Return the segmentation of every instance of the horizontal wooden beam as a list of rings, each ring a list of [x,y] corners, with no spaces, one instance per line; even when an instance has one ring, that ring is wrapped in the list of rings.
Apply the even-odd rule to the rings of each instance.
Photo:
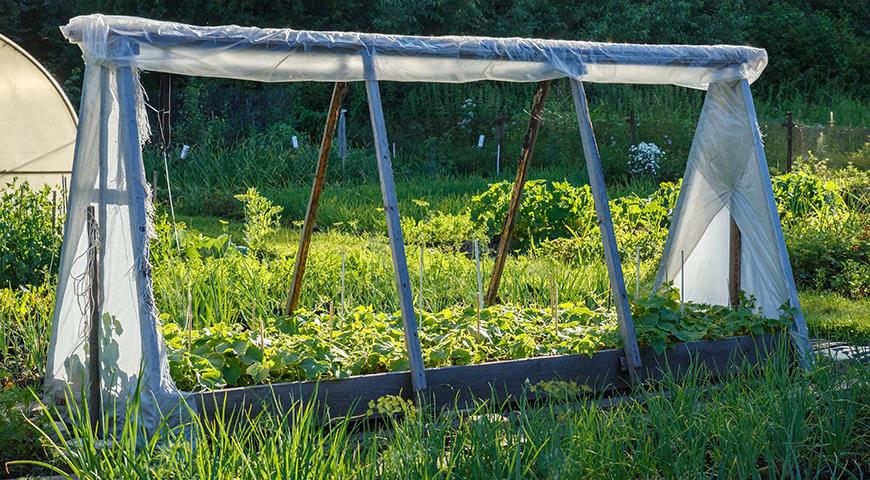
[[[433,368],[425,370],[429,388],[425,395],[439,407],[472,406],[476,401],[494,398],[502,401],[516,399],[523,395],[526,386],[549,380],[573,381],[595,393],[630,389],[630,378],[621,365],[622,349],[597,351],[594,355],[565,355],[486,363],[476,365]],[[246,411],[256,414],[266,409],[288,409],[314,401],[321,407],[326,408],[330,417],[365,414],[369,401],[388,395],[397,395],[410,399],[414,398],[410,373],[406,371],[356,376],[347,379],[297,382],[228,389],[194,394],[193,401],[206,419],[224,413]],[[668,370],[680,378],[692,363],[701,364],[716,376],[721,376],[735,365],[745,362],[755,366],[774,349],[778,335],[765,335],[758,337],[747,336],[677,344],[659,356],[649,347],[642,347],[640,354],[644,365],[637,374],[646,382],[660,381]]]

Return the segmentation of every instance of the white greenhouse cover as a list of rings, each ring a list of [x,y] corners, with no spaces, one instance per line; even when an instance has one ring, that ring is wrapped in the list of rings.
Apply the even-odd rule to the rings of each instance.
[[[45,184],[56,186],[62,185],[62,176],[69,177],[72,167],[77,118],[73,108],[61,88],[44,68],[22,48],[0,34],[0,189],[17,177],[20,182],[27,181],[36,189]]]
[[[47,373],[47,392],[55,396],[83,391],[86,380],[88,318],[85,306],[87,242],[84,216],[88,206],[97,206],[101,229],[103,339],[102,370],[104,407],[109,408],[114,400],[124,400],[141,383],[144,424],[151,427],[183,397],[170,377],[155,310],[149,260],[149,190],[143,170],[140,142],[149,136],[137,71],[144,70],[272,82],[390,80],[410,82],[466,82],[484,80],[528,82],[565,77],[586,82],[670,84],[709,89],[694,140],[681,193],[662,264],[660,279],[678,279],[680,251],[685,253],[686,299],[727,304],[728,215],[733,215],[743,234],[741,286],[756,297],[763,312],[773,316],[784,301],[798,305],[748,87],[760,74],[767,62],[765,50],[746,47],[605,44],[587,42],[469,37],[420,37],[265,29],[232,26],[200,27],[136,18],[92,15],[74,18],[62,29],[67,38],[81,47],[86,65],[81,111]],[[798,338],[807,339],[802,317],[796,321]]]

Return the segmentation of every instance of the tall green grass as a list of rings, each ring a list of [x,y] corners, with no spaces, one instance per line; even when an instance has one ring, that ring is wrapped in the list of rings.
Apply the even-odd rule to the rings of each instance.
[[[163,428],[149,439],[134,421],[126,421],[115,440],[96,439],[86,421],[87,414],[74,406],[68,431],[55,426],[41,432],[53,455],[55,473],[77,478],[611,478],[863,478],[870,460],[870,407],[865,400],[870,393],[870,366],[855,363],[842,369],[821,359],[810,373],[794,370],[783,351],[766,361],[758,371],[738,369],[728,381],[710,387],[706,370],[695,366],[679,381],[668,375],[658,386],[636,389],[636,397],[603,410],[590,398],[569,394],[534,403],[525,400],[513,405],[483,400],[471,411],[440,410],[389,401],[384,425],[354,422],[341,415],[326,425],[311,404],[286,411],[239,417],[220,415],[211,422],[195,416],[185,430]],[[56,411],[50,410],[49,419],[58,420]]]

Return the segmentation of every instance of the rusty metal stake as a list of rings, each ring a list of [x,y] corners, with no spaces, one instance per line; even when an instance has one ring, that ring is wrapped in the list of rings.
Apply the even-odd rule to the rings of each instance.
[[[524,186],[528,173],[528,167],[534,148],[541,120],[543,109],[551,84],[550,80],[538,82],[534,95],[529,126],[525,136],[519,161],[516,178],[514,183],[507,215],[501,235],[491,277],[488,288],[486,298],[487,306],[497,303],[499,286],[515,225]]]
[[[315,176],[305,218],[298,251],[296,258],[293,277],[288,294],[285,313],[290,316],[297,308],[312,234],[329,157],[340,109],[349,85],[345,82],[336,82],[333,91],[321,144]]]

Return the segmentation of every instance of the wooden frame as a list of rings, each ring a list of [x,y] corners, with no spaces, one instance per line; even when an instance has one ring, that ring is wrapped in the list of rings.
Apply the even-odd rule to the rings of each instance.
[[[793,341],[796,348],[798,358],[803,368],[808,368],[812,361],[812,349],[810,345],[807,325],[800,306],[793,274],[787,251],[781,224],[771,183],[769,171],[751,91],[749,82],[743,78],[740,83],[751,132],[754,147],[762,180],[762,187],[766,193],[769,217],[773,228],[779,252],[779,261],[785,277],[789,295],[789,303],[795,310],[791,329]]]
[[[269,407],[292,408],[295,404],[315,402],[333,414],[361,414],[371,401],[390,394],[446,406],[463,406],[481,399],[514,400],[527,393],[526,385],[549,380],[573,381],[595,393],[623,390],[638,382],[658,382],[669,370],[679,377],[696,361],[718,376],[726,373],[736,364],[756,365],[771,353],[779,335],[740,337],[677,344],[662,354],[637,344],[608,204],[601,164],[582,83],[574,78],[570,80],[590,182],[623,342],[623,349],[602,350],[591,355],[565,355],[460,366],[425,369],[413,305],[389,149],[373,55],[442,56],[455,61],[457,53],[452,50],[434,54],[428,46],[396,46],[393,37],[356,34],[354,42],[341,46],[300,44],[275,35],[257,43],[257,49],[313,52],[344,48],[360,55],[374,137],[377,163],[409,363],[409,371],[357,376],[347,379],[255,386],[189,394],[189,400],[206,417],[212,417],[224,410],[257,412]],[[120,145],[128,159],[124,172],[128,185],[145,185],[137,116],[135,62],[126,62],[114,71],[118,87]],[[607,63],[637,62],[639,48],[647,56],[651,48],[657,52],[646,64],[703,67],[734,66],[738,59],[727,50],[704,58],[674,58],[669,48],[620,45],[605,53],[597,47],[578,44],[561,52],[567,56],[603,60]],[[293,281],[297,299],[335,124],[335,112],[340,110],[340,89],[347,86],[340,81],[335,87],[319,159]],[[509,213],[500,244],[500,274],[522,192],[550,79],[538,83]],[[740,80],[748,116],[766,193],[784,275],[791,281],[792,275],[770,182],[748,80]],[[145,189],[129,188],[127,201],[130,206],[129,220],[134,251],[147,252],[147,238],[141,234],[147,227]],[[492,48],[460,50],[458,59],[514,61],[509,52],[499,48],[499,39],[481,39],[481,44]],[[799,356],[806,365],[810,354],[805,321],[798,309],[792,328]],[[133,274],[138,292],[152,292],[148,256],[138,258]],[[97,345],[99,338],[99,273],[96,287],[90,292],[93,299],[91,345]],[[116,54],[125,59],[137,54],[136,34],[120,35]],[[107,141],[100,137],[100,197],[107,195]],[[95,348],[90,359],[91,387],[99,394],[99,348]],[[230,37],[208,37],[190,43],[224,44],[229,50],[246,43]],[[159,344],[157,328],[142,333],[143,350],[156,351]],[[142,318],[153,319],[153,299],[143,295],[137,301]],[[105,198],[100,198],[99,234],[105,245]],[[795,285],[789,280],[789,297],[793,307],[799,308]],[[179,39],[157,32],[147,40],[175,42]],[[100,67],[104,93],[111,74],[107,67]],[[495,276],[488,299],[496,301],[499,276]],[[533,53],[520,61],[533,63],[541,60]],[[90,240],[96,236],[91,208]],[[90,263],[97,270],[101,250]],[[291,290],[288,311],[296,307]],[[71,39],[78,32],[66,32]],[[105,97],[100,106],[106,109]]]
[[[656,354],[651,347],[642,347],[639,351],[644,367],[638,370],[634,381],[622,367],[622,351],[617,349],[603,350],[591,355],[563,355],[484,363],[475,365],[432,368],[425,371],[430,388],[419,397],[415,396],[409,371],[362,375],[344,379],[318,381],[306,381],[236,388],[192,394],[188,401],[197,408],[201,416],[207,419],[222,415],[245,412],[254,415],[265,410],[284,410],[315,401],[318,407],[327,409],[330,417],[365,414],[369,402],[387,395],[397,395],[407,399],[431,402],[437,407],[473,407],[476,402],[493,398],[499,401],[517,400],[524,395],[534,399],[536,395],[525,388],[543,381],[558,380],[575,383],[592,394],[598,394],[626,390],[636,381],[658,382],[669,372],[680,379],[692,364],[704,365],[715,377],[720,377],[742,364],[756,366],[776,350],[779,335],[775,333],[757,337],[743,336],[723,339],[675,344],[662,354]]]

